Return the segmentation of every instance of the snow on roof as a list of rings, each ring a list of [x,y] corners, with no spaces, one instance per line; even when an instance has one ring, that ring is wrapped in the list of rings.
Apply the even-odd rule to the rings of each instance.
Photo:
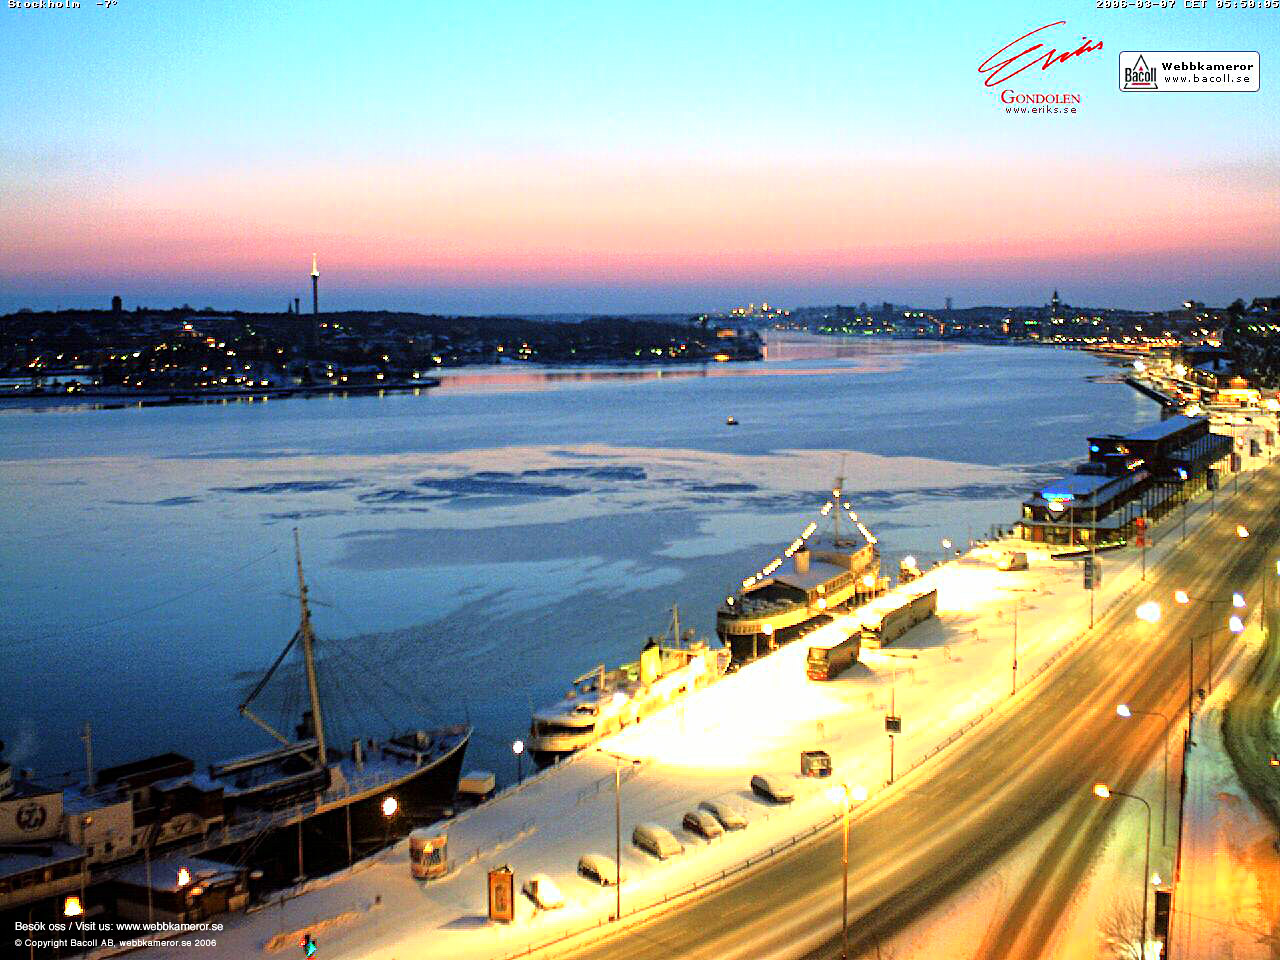
[[[150,885],[153,890],[175,892],[183,886],[199,883],[207,883],[234,878],[240,871],[231,865],[197,857],[176,855],[150,861]],[[123,868],[116,875],[117,880],[136,887],[146,888],[148,884],[147,868],[145,863],[134,863]],[[188,871],[187,884],[179,884],[179,872],[182,868]]]
[[[1126,435],[1124,439],[1147,441],[1164,439],[1196,423],[1207,422],[1205,417],[1191,417],[1180,414],[1132,432]]]
[[[48,867],[66,861],[82,858],[85,854],[78,846],[55,840],[44,843],[35,843],[30,845],[7,847],[4,856],[0,860],[0,876],[10,876],[41,867]]]
[[[789,571],[779,571],[772,576],[775,581],[803,590],[808,590],[826,582],[843,573],[849,573],[848,568],[843,567],[820,560],[811,559],[809,571],[805,573],[798,573],[793,570]]]

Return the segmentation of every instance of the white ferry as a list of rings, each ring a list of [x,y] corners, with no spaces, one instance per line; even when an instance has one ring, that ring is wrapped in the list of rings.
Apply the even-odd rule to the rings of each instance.
[[[665,637],[651,637],[638,660],[609,670],[602,664],[573,681],[573,686],[560,701],[533,714],[527,747],[540,767],[573,753],[674,702],[691,691],[708,686],[724,675],[729,663],[729,650],[709,647],[704,641],[692,641],[692,630],[685,639],[680,636],[678,611],[673,608],[671,646],[661,644]]]

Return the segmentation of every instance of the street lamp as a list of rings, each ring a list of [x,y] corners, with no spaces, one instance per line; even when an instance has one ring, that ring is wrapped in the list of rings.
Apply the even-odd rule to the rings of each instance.
[[[615,874],[614,878],[615,892],[616,896],[614,922],[621,921],[621,884],[622,880],[621,861],[620,777],[621,761],[629,761],[633,766],[640,766],[640,759],[630,758],[601,749],[597,747],[597,751],[615,759]]]
[[[1249,530],[1243,525],[1237,525],[1236,530],[1237,536],[1241,539],[1245,539],[1249,537]]]
[[[865,802],[868,794],[866,788],[860,785],[850,788],[845,782],[830,788],[829,795],[833,800],[842,803],[842,960],[848,960],[848,853],[849,815],[852,804]]]
[[[1119,717],[1127,719],[1133,716],[1145,716],[1158,718],[1164,721],[1165,727],[1163,738],[1163,781],[1162,804],[1162,845],[1167,845],[1167,809],[1168,787],[1168,739],[1171,726],[1171,718],[1159,711],[1133,709],[1129,705],[1121,703],[1117,708],[1116,712]]]
[[[517,764],[518,784],[522,782],[522,757],[526,746],[522,740],[518,739],[513,742],[512,747],[513,752],[517,760]]]
[[[1103,799],[1108,799],[1114,796],[1138,801],[1142,803],[1146,811],[1146,843],[1141,887],[1142,895],[1142,912],[1141,931],[1139,939],[1139,955],[1145,957],[1145,948],[1147,924],[1147,910],[1148,892],[1147,887],[1149,872],[1150,825],[1151,811],[1150,806],[1145,799],[1138,796],[1109,788],[1106,784],[1099,783],[1094,786],[1093,791],[1096,796]]]
[[[1135,612],[1138,619],[1148,623],[1157,623],[1161,617],[1161,609],[1159,603],[1152,601],[1148,601],[1141,604],[1137,607]]]

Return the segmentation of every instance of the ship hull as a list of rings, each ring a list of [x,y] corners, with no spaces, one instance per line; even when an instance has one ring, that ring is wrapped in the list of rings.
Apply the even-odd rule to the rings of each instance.
[[[453,806],[471,731],[467,732],[458,744],[438,758],[359,793],[314,807],[308,805],[296,818],[288,818],[261,833],[203,854],[215,860],[234,856],[263,872],[263,883],[269,887],[285,885],[301,877],[319,876],[341,869],[408,834],[414,828],[447,817]],[[395,797],[395,813],[388,818],[382,808],[388,797]]]

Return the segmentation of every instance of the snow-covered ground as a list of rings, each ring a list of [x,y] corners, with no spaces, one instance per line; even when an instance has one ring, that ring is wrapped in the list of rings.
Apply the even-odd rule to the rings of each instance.
[[[840,810],[827,781],[799,778],[799,751],[821,747],[832,755],[836,782],[865,786],[874,795],[888,788],[888,745],[883,719],[892,703],[904,726],[895,744],[897,776],[921,761],[946,762],[935,748],[967,725],[1011,701],[1014,620],[1017,616],[1019,688],[1088,630],[1089,594],[1082,589],[1080,566],[1013,542],[976,551],[927,573],[921,584],[939,589],[938,615],[884,650],[865,650],[859,664],[831,684],[810,682],[803,673],[807,642],[797,642],[599,744],[602,748],[640,763],[622,782],[623,917],[704,884],[834,820]],[[412,949],[427,957],[500,958],[609,923],[616,894],[576,876],[577,857],[589,851],[613,856],[614,844],[614,759],[593,749],[535,777],[448,823],[450,874],[425,884],[411,879],[405,842],[349,873],[314,883],[305,894],[245,915],[220,916],[217,955],[245,957],[290,947],[307,931],[315,936],[326,958],[403,958]],[[551,875],[569,901],[562,909],[536,912],[530,900],[519,896],[516,922],[508,925],[487,922],[486,871],[503,863],[514,869],[517,887],[535,871]],[[713,797],[736,803],[750,822],[747,828],[708,843],[679,829],[684,812]],[[1132,590],[1139,578],[1139,558],[1130,554],[1106,553],[1103,582],[1095,597],[1097,616]],[[640,822],[654,822],[669,828],[686,846],[683,854],[661,863],[630,845],[631,829]],[[789,777],[797,800],[789,806],[769,806],[753,798],[747,783],[757,771]],[[1159,526],[1146,563],[1155,564],[1178,542],[1179,521],[1172,518]],[[1000,549],[1028,550],[1031,566],[1026,572],[1001,572],[994,565]],[[1190,533],[1209,515],[1205,497],[1187,520]],[[179,946],[151,947],[152,957],[186,956]],[[853,622],[837,621],[826,630],[849,629]]]
[[[1261,643],[1260,631],[1250,630],[1245,636],[1251,649],[1239,658],[1239,667],[1212,692],[1198,718],[1193,746],[1187,760],[1188,793],[1185,801],[1181,875],[1176,891],[1170,949],[1171,956],[1215,960],[1258,960],[1275,955],[1276,925],[1280,922],[1277,895],[1280,866],[1275,829],[1247,796],[1221,740],[1222,713],[1255,658],[1257,645]]]

